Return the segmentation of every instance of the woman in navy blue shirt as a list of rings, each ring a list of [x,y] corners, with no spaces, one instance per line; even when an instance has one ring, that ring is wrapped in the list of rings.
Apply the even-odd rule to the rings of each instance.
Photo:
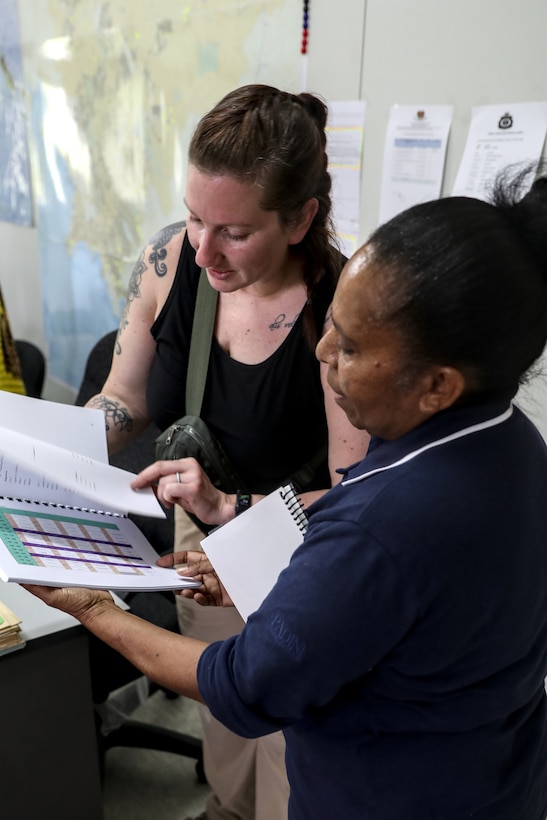
[[[332,326],[317,346],[337,402],[355,427],[368,430],[373,437],[366,459],[345,469],[342,481],[312,506],[305,540],[265,601],[238,636],[208,645],[160,630],[115,607],[108,593],[31,587],[43,600],[76,616],[84,625],[161,684],[202,701],[232,730],[250,738],[283,729],[286,738],[291,820],[340,817],[363,820],[446,820],[472,817],[493,820],[544,820],[547,812],[547,713],[544,681],[547,670],[547,449],[536,428],[512,402],[523,377],[544,350],[547,326],[547,179],[539,178],[523,196],[524,177],[497,186],[492,203],[466,198],[449,198],[413,207],[379,228],[346,265],[333,299]],[[218,599],[216,579],[203,560],[193,571],[205,581],[197,599]],[[162,477],[158,489],[159,499],[170,503],[172,478]],[[160,474],[156,465],[141,473],[134,486],[143,486]]]

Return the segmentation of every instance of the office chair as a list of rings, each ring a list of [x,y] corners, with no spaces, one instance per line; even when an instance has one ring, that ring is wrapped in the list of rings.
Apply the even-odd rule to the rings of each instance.
[[[21,372],[27,395],[34,398],[41,398],[45,379],[46,367],[45,357],[40,348],[33,343],[25,340],[15,339],[14,343],[21,367]]]
[[[99,736],[99,745],[102,755],[112,747],[123,747],[144,748],[180,754],[196,760],[196,772],[199,782],[206,782],[203,765],[201,740],[183,733],[142,721],[128,719],[107,734]],[[142,676],[141,672],[104,644],[90,634],[90,659],[95,703],[103,702],[110,692]],[[112,331],[98,341],[89,354],[83,378],[75,403],[82,406],[94,395],[100,392],[110,368],[117,331]],[[133,612],[143,618],[173,631],[179,632],[174,594],[170,592],[136,592],[127,596],[126,601]],[[109,461],[114,465],[136,473],[155,460],[155,438],[161,431],[151,424],[144,432],[122,450],[112,455]],[[133,515],[131,517],[160,555],[173,549],[174,516],[172,508],[165,519],[156,519]],[[167,697],[179,697],[173,693],[162,689]],[[150,691],[156,691],[159,687],[152,685]]]

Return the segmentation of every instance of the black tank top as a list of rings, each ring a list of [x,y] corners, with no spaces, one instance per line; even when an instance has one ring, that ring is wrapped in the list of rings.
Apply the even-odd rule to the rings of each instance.
[[[213,338],[201,416],[221,443],[237,471],[253,492],[268,493],[312,458],[327,441],[327,428],[319,365],[303,334],[303,318],[302,313],[281,346],[263,362],[250,365],[233,360]],[[195,262],[195,253],[185,236],[173,285],[163,308],[151,329],[157,347],[148,382],[147,397],[149,416],[163,430],[185,413],[185,389],[188,356],[200,269]],[[324,276],[314,300],[313,309],[319,337],[334,291],[334,276]],[[326,459],[309,490],[331,486]]]

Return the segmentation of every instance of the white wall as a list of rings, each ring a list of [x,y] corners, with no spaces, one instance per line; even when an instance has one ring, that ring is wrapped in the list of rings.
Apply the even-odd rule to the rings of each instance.
[[[310,28],[308,54],[307,90],[319,94],[328,101],[361,99],[362,69],[367,0],[338,0],[334,5],[326,0],[317,0],[310,4]]]
[[[335,101],[357,97],[366,100],[360,240],[364,241],[377,223],[384,142],[390,105],[395,104],[451,104],[455,109],[448,147],[443,196],[451,192],[467,136],[472,106],[479,105],[547,100],[547,49],[544,44],[547,27],[547,6],[543,0],[468,0],[449,3],[437,0],[337,0],[334,11],[311,5],[309,88]],[[533,418],[547,439],[547,376],[535,379],[517,398]]]
[[[455,108],[448,149],[443,194],[450,194],[465,143],[472,106],[508,102],[547,101],[547,49],[544,44],[547,27],[547,6],[543,0],[525,0],[518,4],[511,0],[458,0],[457,4],[436,0],[337,0],[334,12],[331,4],[319,1],[311,6],[308,88],[334,101],[359,97],[367,102],[363,162],[361,240],[364,241],[377,222],[384,141],[390,105],[395,104],[451,104]]]
[[[0,265],[0,282],[13,336],[31,341],[38,345],[47,357],[47,346],[44,328],[42,294],[39,266],[38,233],[36,228],[28,228],[0,221],[0,248],[2,249]],[[75,396],[71,390],[46,376],[44,398],[54,401],[73,403]]]
[[[34,342],[44,349],[45,343],[42,309],[42,298],[38,265],[38,238],[36,229],[23,227],[0,221],[0,246],[2,250],[0,257],[0,284],[9,315],[12,332],[15,337],[27,339]]]
[[[465,143],[473,105],[525,102],[547,99],[547,50],[544,43],[547,26],[547,7],[544,0],[525,0],[518,4],[511,0],[458,0],[457,4],[434,0],[368,0],[362,78],[363,97],[368,101],[364,149],[363,224],[367,234],[377,222],[381,163],[389,106],[393,103],[450,104],[454,106],[454,117],[449,141],[443,194],[451,192]]]

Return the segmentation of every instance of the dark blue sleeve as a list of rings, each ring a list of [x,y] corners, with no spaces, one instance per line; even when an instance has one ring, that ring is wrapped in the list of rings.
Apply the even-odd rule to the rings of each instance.
[[[235,732],[244,736],[257,736],[278,730],[304,719],[308,713],[333,701],[344,687],[363,678],[408,630],[418,613],[415,595],[388,553],[362,526],[352,522],[325,520],[323,516],[313,516],[304,542],[258,611],[251,616],[241,634],[223,643],[212,644],[204,653],[198,667],[198,681],[201,692],[214,716]]]

